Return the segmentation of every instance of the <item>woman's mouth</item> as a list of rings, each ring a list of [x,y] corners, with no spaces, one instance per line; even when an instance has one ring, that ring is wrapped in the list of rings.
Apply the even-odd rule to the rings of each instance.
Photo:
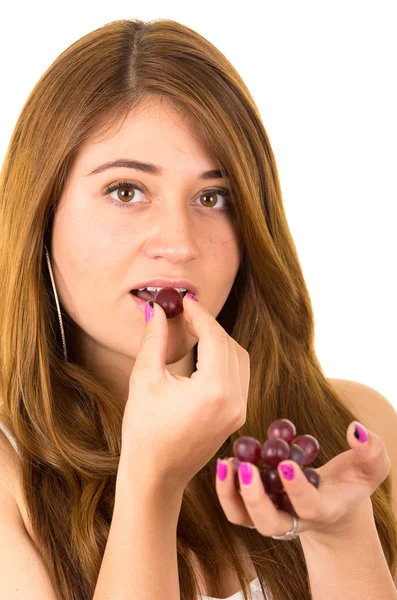
[[[168,287],[163,288],[154,288],[138,290],[131,290],[130,294],[138,304],[142,310],[145,308],[146,302],[151,300],[159,304],[165,312],[167,319],[177,316],[183,311],[183,298],[187,291],[186,289],[183,289]]]

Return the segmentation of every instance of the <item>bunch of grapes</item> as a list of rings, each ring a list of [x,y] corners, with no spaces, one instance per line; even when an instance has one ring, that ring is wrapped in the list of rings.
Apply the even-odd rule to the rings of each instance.
[[[292,460],[302,467],[302,471],[310,483],[318,489],[320,482],[320,477],[315,469],[307,466],[311,464],[319,453],[320,446],[316,438],[311,435],[302,435],[296,436],[296,427],[289,419],[280,419],[271,423],[267,431],[267,439],[262,445],[257,439],[247,436],[238,438],[233,445],[233,453],[234,457],[232,461],[235,467],[235,480],[236,486],[240,491],[240,484],[238,476],[238,467],[241,462],[249,462],[257,466],[266,493],[277,508],[296,515],[294,509],[284,488],[278,473],[277,466],[281,461]]]

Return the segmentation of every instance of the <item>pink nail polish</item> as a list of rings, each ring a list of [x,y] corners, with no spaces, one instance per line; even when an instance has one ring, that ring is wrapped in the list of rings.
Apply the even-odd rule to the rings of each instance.
[[[282,464],[280,467],[281,472],[283,477],[288,481],[290,481],[294,479],[295,478],[295,474],[293,466],[289,464]]]
[[[246,485],[247,485],[251,484],[252,478],[252,467],[250,463],[246,462],[241,462],[239,466],[239,472],[241,476],[242,482]]]
[[[187,296],[191,299],[198,302],[198,300],[195,296],[188,292],[186,295]]]
[[[367,442],[368,438],[368,433],[366,429],[359,423],[355,421],[354,423],[355,425],[354,436],[362,443],[363,443]]]
[[[154,303],[151,301],[147,301],[145,307],[145,315],[146,323],[153,317],[154,311]]]
[[[218,459],[217,460],[217,475],[220,480],[220,481],[224,481],[227,475],[227,464],[224,463]]]

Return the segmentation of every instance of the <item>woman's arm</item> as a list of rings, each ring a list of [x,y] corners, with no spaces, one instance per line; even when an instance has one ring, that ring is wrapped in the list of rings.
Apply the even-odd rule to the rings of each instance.
[[[177,524],[182,502],[183,492],[172,491],[149,477],[139,477],[138,469],[132,474],[125,471],[119,466],[116,486],[114,510],[107,543],[94,595],[93,600],[134,600],[138,599],[155,600],[162,598],[169,600],[180,600],[176,542],[177,534]]]
[[[300,535],[300,538],[306,561],[313,600],[364,600],[397,600],[397,591],[384,554],[376,528],[375,521],[367,518],[355,523],[354,527],[341,536],[324,536],[324,539],[314,538],[309,533]]]

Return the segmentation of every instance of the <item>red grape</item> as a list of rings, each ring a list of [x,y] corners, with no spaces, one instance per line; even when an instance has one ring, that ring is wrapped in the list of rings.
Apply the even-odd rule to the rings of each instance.
[[[240,491],[240,484],[238,474],[238,468],[241,461],[253,463],[257,465],[264,490],[275,506],[280,509],[296,515],[291,502],[284,488],[276,466],[283,460],[292,460],[300,467],[309,482],[318,489],[320,482],[320,476],[314,468],[302,467],[312,462],[319,453],[320,446],[316,438],[308,434],[295,437],[296,431],[295,425],[289,419],[279,419],[271,423],[267,431],[269,437],[262,445],[257,439],[249,436],[240,437],[233,443],[233,450],[234,456],[232,460],[235,470],[235,485]],[[265,468],[262,467],[265,462]]]
[[[288,459],[289,455],[289,445],[285,440],[278,438],[273,439],[269,439],[263,444],[261,454],[263,461],[268,464],[272,466],[276,466],[282,461]]]
[[[305,458],[305,454],[301,447],[295,444],[290,444],[290,447],[288,459],[292,460],[298,464],[302,466],[304,462]]]
[[[275,506],[276,508],[280,508],[281,496],[281,494],[276,492],[266,492],[268,496]]]
[[[240,462],[237,458],[233,458],[231,462],[233,463],[235,469],[234,476],[235,484],[238,490],[240,490],[240,483],[238,475],[238,469]]]
[[[234,455],[239,461],[244,462],[257,463],[261,458],[261,446],[260,442],[256,439],[248,436],[238,438],[233,445],[233,451]]]
[[[154,296],[153,300],[160,305],[163,309],[166,315],[167,319],[174,317],[178,315],[182,312],[183,306],[183,296],[176,290],[172,287],[164,287],[158,291],[158,293]]]
[[[266,492],[279,492],[283,491],[283,484],[278,473],[277,467],[270,467],[260,473],[261,479],[264,485]]]
[[[303,468],[303,472],[309,482],[317,488],[319,487],[320,477],[318,473],[315,469],[310,467],[305,467],[307,468]]]
[[[320,447],[318,441],[312,436],[308,434],[304,435],[301,435],[293,439],[293,444],[301,447],[305,454],[305,458],[303,464],[306,465],[311,464],[318,454]]]
[[[296,434],[296,429],[294,424],[290,420],[286,419],[280,419],[273,422],[269,427],[267,431],[267,435],[268,439],[279,438],[283,439],[288,443],[290,443]]]
[[[278,504],[279,502],[279,507],[280,509],[285,511],[296,516],[297,516],[294,508],[286,492],[284,492],[279,495]]]

